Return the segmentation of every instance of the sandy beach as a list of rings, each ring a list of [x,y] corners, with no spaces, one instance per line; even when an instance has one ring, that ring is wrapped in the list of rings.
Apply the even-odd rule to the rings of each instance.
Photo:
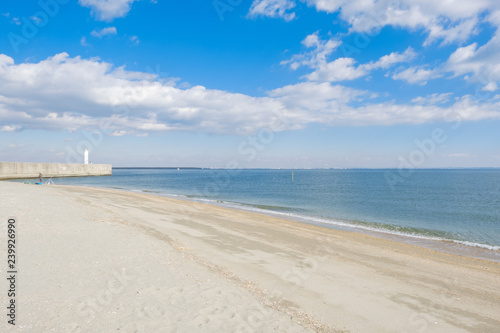
[[[258,214],[145,194],[82,187],[30,185],[0,181],[1,255],[2,332],[311,332],[500,332],[500,263],[454,255],[352,232],[333,230]],[[17,263],[16,326],[8,325],[7,318],[7,219],[14,216],[17,222]]]

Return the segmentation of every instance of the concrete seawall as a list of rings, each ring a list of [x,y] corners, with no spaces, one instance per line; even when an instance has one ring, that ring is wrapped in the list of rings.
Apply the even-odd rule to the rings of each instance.
[[[53,177],[70,177],[93,176],[103,176],[112,174],[112,168],[111,164],[76,164],[54,163],[30,163],[8,162],[0,162],[0,179],[14,179],[37,178],[41,172],[44,178]]]

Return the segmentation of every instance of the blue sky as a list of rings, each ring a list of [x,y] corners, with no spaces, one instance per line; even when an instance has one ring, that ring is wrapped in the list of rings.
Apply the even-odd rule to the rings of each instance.
[[[0,161],[49,162],[80,162],[83,149],[88,148],[93,163],[111,163],[116,166],[279,167],[283,168],[348,167],[390,168],[407,167],[500,167],[500,57],[500,3],[492,0],[451,0],[443,3],[427,0],[214,0],[158,1],[140,0],[28,0],[1,3],[0,11]]]

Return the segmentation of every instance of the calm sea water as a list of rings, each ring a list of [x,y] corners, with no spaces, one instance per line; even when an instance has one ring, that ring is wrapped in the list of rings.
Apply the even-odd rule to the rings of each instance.
[[[57,184],[81,185],[147,192],[160,195],[178,196],[252,210],[270,212],[303,221],[332,227],[349,228],[423,240],[443,241],[466,246],[487,249],[500,254],[500,169],[444,170],[417,170],[401,179],[394,185],[387,181],[388,174],[397,175],[396,170],[199,170],[153,169],[113,169],[113,176],[107,177],[63,178],[53,180]]]

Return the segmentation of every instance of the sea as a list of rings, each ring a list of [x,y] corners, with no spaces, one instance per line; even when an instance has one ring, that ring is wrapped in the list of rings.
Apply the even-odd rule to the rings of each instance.
[[[113,168],[113,176],[99,177],[53,178],[53,183],[61,185],[73,185],[108,188],[210,203],[216,205],[266,214],[331,228],[360,232],[448,252],[496,261],[500,261],[500,169],[415,169],[411,170],[381,169],[297,169],[293,170],[275,169],[240,169],[130,168]]]

